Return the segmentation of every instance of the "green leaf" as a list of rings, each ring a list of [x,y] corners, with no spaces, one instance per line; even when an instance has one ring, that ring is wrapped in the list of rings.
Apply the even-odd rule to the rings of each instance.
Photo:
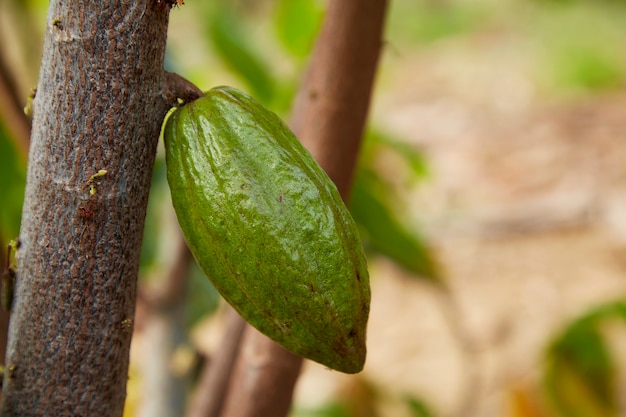
[[[2,204],[0,204],[0,237],[1,241],[6,242],[18,236],[19,232],[22,207],[24,198],[24,192],[26,180],[26,168],[19,156],[5,128],[0,121],[0,194],[2,197]]]
[[[163,229],[161,220],[164,208],[163,202],[170,197],[166,179],[166,169],[164,157],[156,158],[154,165],[145,223],[144,230],[144,236],[142,243],[140,261],[141,277],[146,276],[145,271],[153,267],[158,266],[159,237],[162,236]]]
[[[555,81],[564,87],[580,87],[591,90],[596,89],[606,89],[618,87],[624,83],[626,77],[624,65],[621,59],[615,56],[609,51],[604,51],[600,48],[596,46],[590,46],[572,45],[559,52],[554,67],[555,77]]]
[[[434,417],[435,414],[430,409],[423,401],[414,397],[410,397],[406,400],[410,410],[411,416],[416,417]]]
[[[351,212],[359,227],[369,249],[387,256],[406,269],[422,277],[435,281],[439,281],[438,272],[436,266],[426,246],[417,234],[401,223],[385,200],[383,190],[386,188],[375,171],[364,168],[360,170],[355,181],[350,207]]]
[[[214,313],[219,305],[220,296],[216,289],[207,278],[194,260],[190,269],[189,285],[187,293],[186,308],[186,320],[187,328],[191,328],[205,317]]]
[[[416,181],[422,179],[428,175],[427,163],[423,154],[409,144],[380,131],[376,130],[368,130],[363,149],[361,153],[361,164],[371,166],[375,158],[382,153],[391,151],[401,158],[403,162],[409,169],[412,181]]]
[[[584,317],[572,324],[552,345],[548,351],[544,382],[547,395],[555,409],[563,416],[570,417],[611,417],[617,415],[615,393],[615,379],[614,364],[598,328],[598,319],[603,315],[593,315]]]
[[[297,410],[295,414],[302,417],[350,417],[354,415],[351,411],[351,408],[348,403],[339,401],[335,402],[332,402],[323,406],[319,408],[307,410]]]
[[[614,312],[615,315],[625,321],[626,321],[626,300],[620,300],[609,305],[610,311]]]
[[[278,38],[287,51],[298,58],[302,58],[308,55],[312,47],[314,40],[322,19],[323,12],[317,1],[313,0],[280,0],[277,5],[275,18],[276,24],[276,30]]]
[[[221,6],[213,13],[209,28],[209,35],[216,51],[228,66],[247,83],[252,90],[252,94],[263,102],[267,103],[273,100],[275,93],[274,81],[264,61],[254,52],[254,48],[245,27],[240,20],[228,6]]]
[[[616,317],[626,321],[626,300],[618,300],[616,301],[608,302],[594,308],[573,323],[572,326],[588,323],[590,325],[598,322],[603,319],[607,319]]]
[[[399,205],[400,198],[393,193],[393,188],[378,173],[374,168],[377,158],[382,154],[391,152],[400,158],[400,162],[408,168],[409,180],[413,182],[427,175],[426,163],[422,154],[407,144],[376,130],[369,130],[362,149],[350,206],[350,210],[358,225],[370,251],[379,253],[389,257],[405,269],[422,277],[435,281],[441,281],[436,265],[428,250],[427,246],[417,232],[404,225],[398,214],[402,211]]]

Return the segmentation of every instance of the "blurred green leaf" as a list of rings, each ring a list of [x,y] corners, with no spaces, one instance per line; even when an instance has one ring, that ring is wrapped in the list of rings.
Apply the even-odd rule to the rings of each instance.
[[[247,32],[246,27],[229,6],[222,5],[213,11],[209,26],[209,35],[215,50],[228,66],[250,86],[256,98],[265,103],[270,103],[274,99],[275,88],[273,79],[265,62],[256,54],[254,46]]]
[[[19,232],[22,208],[24,197],[24,192],[26,181],[26,167],[20,158],[5,128],[0,121],[0,193],[1,197],[0,212],[0,237],[1,241],[6,242],[18,236]]]
[[[425,278],[438,281],[439,279],[435,264],[425,244],[416,232],[410,229],[399,220],[399,214],[402,210],[398,203],[400,199],[393,194],[393,189],[375,169],[376,159],[385,152],[393,152],[409,170],[410,179],[414,181],[423,177],[428,173],[423,155],[404,142],[395,139],[379,131],[369,129],[361,151],[360,159],[351,199],[350,210],[360,228],[362,236],[370,251],[377,252],[389,257],[405,269]]]
[[[301,410],[294,410],[297,417],[350,417],[354,416],[348,403],[342,402],[333,402],[328,404],[321,407],[315,409]]]
[[[382,132],[374,129],[368,129],[361,153],[360,161],[361,165],[373,165],[375,158],[384,152],[391,151],[401,158],[404,164],[409,168],[410,178],[412,182],[422,179],[428,175],[428,170],[426,161],[424,155],[409,144]]]
[[[600,319],[615,311],[615,304],[611,304],[609,309],[604,308],[596,310],[572,323],[561,336],[556,339],[548,350],[544,381],[547,395],[555,409],[561,416],[570,417],[609,417],[617,415],[615,392],[615,369],[613,361],[603,339],[599,329]]]
[[[410,397],[406,400],[410,410],[411,416],[416,417],[434,417],[435,415],[423,401],[414,397]]]
[[[186,320],[187,328],[191,328],[202,319],[216,311],[219,304],[220,296],[210,281],[195,262],[194,260],[190,269],[189,285],[187,293],[186,310]]]
[[[417,43],[430,43],[444,38],[466,36],[484,27],[489,23],[490,9],[480,2],[435,2],[427,1],[408,1],[394,3],[390,10],[387,39],[409,42],[413,46]]]
[[[286,50],[296,57],[301,58],[305,57],[309,54],[322,19],[323,11],[316,0],[281,0],[277,3],[275,20],[277,36]]]
[[[410,230],[399,221],[391,207],[388,206],[382,192],[385,188],[376,172],[363,167],[358,173],[355,182],[350,207],[351,212],[360,229],[368,249],[378,252],[389,257],[401,266],[422,277],[435,281],[439,280],[435,264],[425,244],[414,232]]]
[[[571,326],[581,325],[585,324],[592,325],[601,321],[602,320],[616,317],[626,321],[626,300],[619,300],[605,303],[592,309],[572,323]]]
[[[608,314],[614,315],[620,318],[625,321],[626,321],[626,300],[621,300],[616,302],[608,304],[606,308]]]
[[[145,269],[149,269],[157,264],[159,260],[157,259],[159,248],[159,238],[162,234],[162,226],[161,218],[164,207],[164,201],[168,199],[169,190],[167,185],[165,159],[161,157],[156,159],[153,170],[151,186],[146,215],[146,220],[144,224],[144,236],[142,242],[140,261],[141,277],[146,277]]]
[[[533,40],[539,54],[536,64],[536,73],[549,88],[555,88],[558,93],[574,92],[578,94],[582,92],[592,93],[596,90],[604,90],[623,86],[626,82],[626,60],[621,52],[625,40],[623,28],[624,17],[626,12],[625,3],[590,1],[563,1],[561,2],[550,2],[530,3],[528,10],[533,21],[532,27],[526,26],[528,40]]]
[[[565,52],[563,57],[557,68],[557,79],[562,83],[568,86],[579,87],[590,89],[604,89],[621,85],[624,81],[626,72],[622,65],[619,58],[603,52],[594,47],[586,47],[579,46],[575,47],[571,47],[569,51]]]

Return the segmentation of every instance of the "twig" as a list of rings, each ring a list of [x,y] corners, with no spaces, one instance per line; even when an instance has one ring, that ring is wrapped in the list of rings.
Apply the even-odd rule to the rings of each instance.
[[[291,406],[293,390],[302,365],[302,358],[286,350],[247,324],[244,333],[243,345],[239,354],[233,376],[231,377],[228,394],[221,417],[273,417],[286,416]]]
[[[174,238],[175,258],[167,270],[163,279],[156,288],[139,288],[138,291],[135,328],[150,345],[155,347],[139,358],[138,362],[146,378],[142,388],[143,393],[142,397],[146,398],[137,410],[138,416],[163,416],[180,415],[184,407],[188,382],[187,377],[173,372],[171,358],[185,339],[184,324],[185,298],[192,256],[179,229]]]
[[[444,316],[449,325],[451,334],[456,340],[460,350],[465,368],[463,384],[458,405],[451,414],[452,417],[460,417],[474,414],[477,406],[477,400],[484,382],[479,372],[481,361],[477,351],[476,345],[472,339],[469,329],[464,325],[462,319],[463,315],[458,302],[454,297],[449,288],[436,285],[434,288],[439,298]]]
[[[207,362],[204,367],[194,394],[189,405],[186,417],[219,417],[222,410],[225,396],[232,372],[235,360],[239,352],[240,344],[245,326],[245,322],[234,309],[228,306],[225,321],[225,332],[222,338],[222,343],[216,355]]]
[[[186,103],[193,101],[204,95],[204,94],[197,86],[181,76],[175,73],[165,71],[165,80],[164,97],[167,102],[174,104],[176,104],[177,99],[181,99]]]
[[[192,260],[192,256],[182,235],[179,231],[176,236],[176,254],[175,259],[161,286],[157,289],[152,289],[148,290],[141,288],[138,289],[138,302],[140,302],[146,307],[150,309],[166,309],[183,301],[185,297],[185,292],[187,287],[189,267]]]

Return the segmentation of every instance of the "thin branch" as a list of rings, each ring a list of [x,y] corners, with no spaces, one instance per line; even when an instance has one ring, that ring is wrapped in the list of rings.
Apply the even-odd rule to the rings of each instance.
[[[152,347],[136,358],[136,364],[144,377],[141,386],[140,402],[136,409],[136,416],[165,417],[181,415],[185,407],[190,378],[186,373],[177,371],[171,362],[177,351],[187,342],[185,319],[189,277],[193,258],[180,229],[176,228],[174,235],[169,238],[173,252],[173,259],[166,264],[161,276],[149,281],[151,285],[139,286],[138,291],[135,318],[135,332],[141,334],[141,343]],[[173,207],[170,215],[174,216]]]
[[[190,267],[193,257],[181,233],[179,230],[175,237],[176,252],[173,263],[166,274],[164,280],[158,288],[142,289],[138,289],[138,302],[141,302],[144,307],[150,310],[166,310],[173,306],[180,304],[185,300],[187,286]]]
[[[137,409],[137,416],[166,417],[181,414],[184,407],[189,378],[174,371],[171,362],[175,352],[185,341],[185,306],[189,273],[192,257],[183,238],[179,229],[174,238],[175,252],[174,260],[168,268],[163,279],[158,281],[159,287],[141,288],[138,294],[136,318],[136,330],[141,332],[144,342],[154,347],[141,356],[137,361],[146,380],[141,388],[145,399]]]
[[[167,102],[175,104],[179,98],[186,103],[193,101],[203,96],[204,94],[197,86],[178,74],[165,71],[165,82],[164,97]]]
[[[469,330],[464,324],[463,313],[459,304],[453,293],[447,288],[438,285],[434,287],[436,295],[438,295],[444,317],[448,323],[451,335],[455,338],[460,351],[465,369],[463,374],[464,378],[459,401],[451,417],[460,417],[469,415],[473,415],[476,409],[478,399],[484,384],[483,378],[480,373],[481,358],[475,343]]]
[[[228,388],[233,366],[238,355],[244,329],[246,323],[232,307],[228,306],[225,319],[225,330],[220,348],[211,360],[206,363],[202,371],[197,387],[189,405],[186,417],[219,417],[222,410],[226,392]]]
[[[237,360],[235,371],[231,379],[222,417],[278,417],[287,415],[291,405],[293,392],[302,364],[302,358],[286,350],[259,332],[254,328],[246,324],[241,350]]]
[[[300,90],[292,115],[292,129],[336,184],[344,200],[348,198],[370,100],[372,86],[382,43],[381,38],[387,2],[383,0],[344,0],[329,2],[326,18],[317,42],[307,76]],[[288,413],[292,395],[302,364],[301,358],[287,351],[248,325],[245,331],[243,351],[238,358],[222,417],[281,417]]]
[[[311,152],[337,186],[345,201],[349,200],[351,185],[369,107],[370,98],[382,43],[382,32],[387,4],[387,0],[345,0],[330,2],[325,22],[316,44],[312,61],[304,82],[298,92],[292,113],[291,127],[301,141]]]

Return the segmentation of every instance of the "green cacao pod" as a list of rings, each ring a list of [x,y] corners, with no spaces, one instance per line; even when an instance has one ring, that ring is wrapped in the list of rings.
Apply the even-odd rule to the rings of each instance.
[[[164,132],[168,180],[177,217],[189,247],[200,266],[224,298],[254,327],[292,352],[346,373],[355,373],[362,370],[366,355],[365,340],[370,298],[369,280],[366,263],[357,229],[334,184],[279,117],[242,92],[230,87],[217,87],[199,99],[176,109],[167,120]]]

